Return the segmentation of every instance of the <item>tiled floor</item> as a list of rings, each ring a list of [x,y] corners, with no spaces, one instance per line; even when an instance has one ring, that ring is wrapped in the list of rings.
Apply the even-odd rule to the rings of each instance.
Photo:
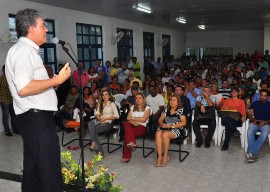
[[[109,170],[116,172],[118,176],[114,183],[121,183],[124,187],[123,191],[130,192],[141,192],[145,191],[149,192],[156,191],[205,192],[265,192],[270,190],[270,154],[268,140],[265,144],[259,156],[258,162],[251,164],[246,163],[244,150],[240,148],[240,139],[235,137],[232,140],[229,151],[223,152],[216,146],[212,143],[211,148],[207,149],[203,147],[198,149],[189,142],[182,149],[190,151],[190,154],[183,163],[179,162],[177,153],[169,152],[170,160],[168,166],[161,168],[155,168],[153,165],[156,157],[155,153],[151,154],[148,158],[143,158],[141,149],[137,149],[133,154],[132,160],[127,164],[120,163],[121,153],[121,149],[111,154],[105,153],[104,165],[108,166]],[[22,162],[22,141],[19,135],[9,138],[0,134],[0,170],[8,172],[20,174]],[[12,182],[5,180],[0,180],[0,192],[15,192],[20,191],[20,183]],[[85,146],[85,161],[90,160],[92,153]],[[79,150],[72,151],[76,159],[79,159]],[[147,145],[154,146],[154,142],[147,140]],[[75,133],[71,133],[67,137],[72,138]],[[173,145],[170,147],[175,148],[178,146]],[[138,140],[138,145],[142,142]],[[64,147],[62,150],[66,150]]]

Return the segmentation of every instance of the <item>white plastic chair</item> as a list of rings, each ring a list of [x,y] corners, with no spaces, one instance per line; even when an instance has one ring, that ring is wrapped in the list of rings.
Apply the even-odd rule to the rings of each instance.
[[[242,125],[241,127],[237,127],[237,129],[240,133],[241,134],[240,138],[241,142],[241,146],[243,149],[245,145],[246,131],[246,125],[247,121],[245,121]],[[219,122],[218,127],[219,131],[218,129],[218,143],[219,147],[221,144],[222,139],[223,141],[223,134],[225,131],[225,125],[224,127],[221,123],[221,117],[219,117],[219,121],[217,122]],[[225,139],[225,136],[224,137]]]
[[[219,119],[218,116],[217,112],[215,109],[216,118],[215,116],[216,122],[216,127],[213,137],[215,144],[216,146],[218,143],[218,125],[217,127]],[[191,124],[192,142],[193,145],[195,142],[196,137],[194,132],[193,129],[193,125],[194,115],[195,111],[193,109],[192,113]],[[206,125],[201,125],[200,128],[203,129],[208,129],[208,126]]]
[[[115,96],[114,94],[115,102],[116,102],[120,104],[121,102],[125,97],[125,95],[123,94],[116,94]]]

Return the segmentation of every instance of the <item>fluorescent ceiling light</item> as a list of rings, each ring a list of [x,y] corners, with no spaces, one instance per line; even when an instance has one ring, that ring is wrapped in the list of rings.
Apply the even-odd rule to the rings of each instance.
[[[203,30],[205,29],[205,25],[198,25],[198,29],[199,28]]]
[[[176,20],[177,21],[184,24],[186,23],[186,19],[179,17],[177,17]]]
[[[144,4],[140,3],[138,3],[138,4],[135,8],[140,11],[148,13],[152,13],[152,12],[151,8]]]

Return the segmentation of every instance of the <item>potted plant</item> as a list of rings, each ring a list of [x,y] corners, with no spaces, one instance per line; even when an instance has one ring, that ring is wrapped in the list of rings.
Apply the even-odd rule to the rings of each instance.
[[[85,171],[85,183],[87,191],[99,191],[118,192],[122,191],[122,185],[113,185],[113,181],[116,176],[115,173],[108,173],[108,168],[100,164],[98,164],[102,159],[103,157],[99,154],[93,156],[93,159],[86,164],[84,165]],[[62,152],[61,155],[61,162],[62,170],[61,168],[63,178],[64,186],[64,191],[79,191],[79,187],[77,186],[82,186],[82,171],[81,166],[76,163],[73,159],[71,152],[67,151],[68,152]]]

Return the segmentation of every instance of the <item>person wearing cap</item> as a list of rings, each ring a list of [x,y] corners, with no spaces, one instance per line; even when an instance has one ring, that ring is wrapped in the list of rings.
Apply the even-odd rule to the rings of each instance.
[[[228,149],[230,140],[233,134],[237,129],[237,127],[241,127],[245,120],[246,112],[245,104],[243,100],[238,98],[239,92],[239,88],[237,87],[232,87],[231,90],[231,98],[226,99],[224,103],[221,108],[221,110],[236,110],[241,113],[242,117],[240,121],[236,121],[232,118],[226,115],[222,116],[221,121],[222,125],[225,126],[225,138],[224,143],[221,149],[223,151],[229,150]]]
[[[133,83],[134,81],[135,83],[135,81],[139,83],[139,88],[142,89],[143,88],[143,84],[142,84],[141,80],[136,77],[135,76],[134,72],[135,71],[131,70],[129,72],[130,85],[134,84]]]

